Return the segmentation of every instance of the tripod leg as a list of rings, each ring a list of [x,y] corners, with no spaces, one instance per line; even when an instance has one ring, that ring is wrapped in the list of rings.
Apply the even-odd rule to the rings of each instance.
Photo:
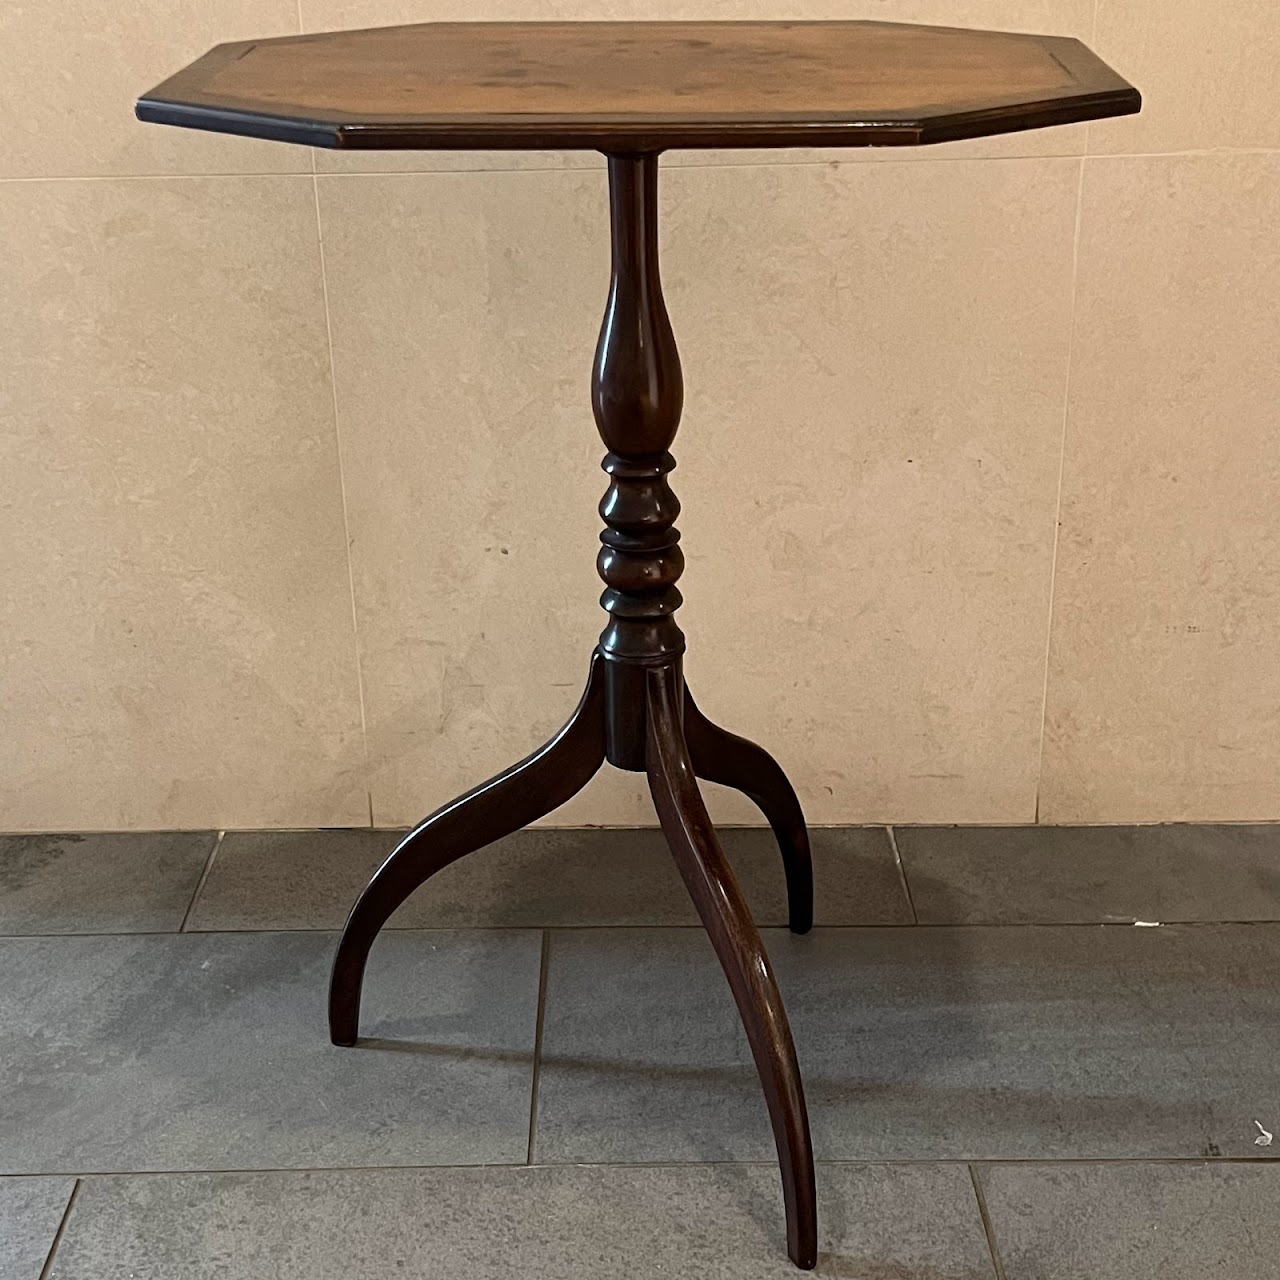
[[[813,874],[809,839],[798,797],[780,766],[763,748],[714,724],[701,713],[686,687],[684,699],[684,734],[695,776],[739,790],[755,803],[769,822],[780,847],[787,887],[790,931],[799,934],[808,933],[813,923]]]
[[[330,982],[329,1015],[331,1040],[338,1045],[353,1045],[357,1038],[362,981],[369,952],[378,933],[397,908],[434,873],[458,859],[521,828],[553,811],[583,788],[603,763],[605,752],[604,678],[602,658],[594,656],[586,690],[573,716],[555,737],[521,762],[434,812],[400,842],[360,895],[349,916],[337,948]]]
[[[780,1163],[787,1223],[788,1251],[793,1262],[803,1270],[815,1267],[817,1255],[816,1193],[811,1141],[800,1073],[788,1021],[764,946],[718,841],[698,789],[681,722],[681,692],[678,672],[670,667],[656,667],[648,673],[647,775],[662,828],[729,982],[751,1046],[767,1102]]]

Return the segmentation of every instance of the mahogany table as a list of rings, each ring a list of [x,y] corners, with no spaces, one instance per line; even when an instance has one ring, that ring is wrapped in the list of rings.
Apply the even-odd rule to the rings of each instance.
[[[401,841],[361,894],[345,926],[334,961],[328,1010],[333,1042],[355,1044],[363,974],[372,942],[398,906],[440,868],[544,816],[578,792],[604,763],[646,774],[660,822],[734,993],[763,1086],[780,1159],[790,1258],[802,1269],[816,1265],[817,1237],[813,1158],[802,1084],[788,1022],[762,941],[717,839],[699,791],[698,778],[735,787],[756,802],[777,836],[786,878],[792,931],[811,927],[813,890],[808,837],[797,796],[778,764],[763,749],[716,726],[700,713],[682,679],[683,635],[675,619],[683,561],[675,521],[681,507],[667,481],[682,404],[681,369],[659,282],[657,213],[658,155],[667,148],[918,145],[1133,113],[1141,106],[1138,92],[1074,39],[868,22],[430,23],[220,45],[140,99],[136,111],[142,120],[341,149],[595,149],[607,156],[612,250],[611,282],[591,379],[593,415],[607,451],[598,566],[608,622],[592,656],[586,691],[565,728],[526,759],[431,815]]]

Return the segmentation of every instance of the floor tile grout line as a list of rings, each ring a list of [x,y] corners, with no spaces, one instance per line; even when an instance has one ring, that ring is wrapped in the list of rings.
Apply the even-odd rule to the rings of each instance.
[[[539,976],[532,1073],[528,1139],[525,1164],[531,1167],[534,1163],[539,1086],[540,1082],[547,985],[549,967],[551,930],[545,927],[542,931]]]
[[[911,925],[919,925],[919,920],[904,863],[902,859],[896,837],[896,833],[892,825],[887,825],[885,829],[897,870],[901,887],[905,895],[911,915]]]
[[[520,1161],[450,1164],[287,1166],[231,1168],[106,1169],[75,1173],[64,1170],[44,1170],[0,1173],[0,1181],[37,1178],[73,1178],[81,1183],[97,1179],[194,1177],[263,1175],[424,1172],[507,1169],[511,1170],[588,1168],[597,1169],[637,1169],[756,1168],[777,1169],[776,1160],[673,1160],[599,1161],[566,1158],[529,1165]],[[1280,1170],[1280,1156],[1207,1157],[1200,1154],[1182,1156],[1136,1156],[944,1157],[869,1156],[864,1158],[814,1160],[818,1169],[936,1166],[984,1169],[990,1167],[1022,1168],[1116,1166],[1228,1167],[1247,1166]]]
[[[74,1206],[83,1182],[82,1178],[77,1177],[70,1194],[43,1266],[39,1274],[38,1280],[49,1280],[58,1248],[62,1241]]]
[[[1006,1280],[1006,1275],[1000,1255],[984,1192],[976,1169],[973,1163],[969,1163],[968,1168],[990,1255],[994,1274],[994,1280]]]
[[[1084,208],[1086,157],[1081,156],[1077,178],[1077,194],[1072,246],[1070,304],[1067,325],[1067,350],[1063,389],[1063,405],[1059,444],[1059,454],[1049,572],[1047,611],[1043,652],[1043,679],[1034,794],[1034,825],[1041,826],[1044,758],[1050,684],[1050,669],[1053,646],[1054,623],[1066,470],[1066,458],[1070,432],[1072,379],[1078,330],[1080,254]]]
[[[1056,929],[1060,930],[1177,928],[1182,929],[1263,927],[1280,925],[1280,917],[1221,920],[1166,919],[1156,924],[1140,924],[1135,920],[921,922],[917,925],[888,923],[872,924],[816,924],[813,933],[892,931],[909,929],[994,930]],[[568,932],[666,931],[697,932],[705,928],[699,923],[554,924],[544,925],[534,923],[521,925],[387,926],[382,932],[400,934],[419,933],[442,934],[531,934],[549,930]],[[179,930],[184,936],[197,937],[225,936],[340,934],[341,924],[308,927],[208,928]],[[0,941],[45,940],[87,938],[178,937],[174,930],[70,931],[46,933],[0,933]],[[786,919],[757,925],[766,932],[784,935],[789,931]]]
[[[226,835],[226,830],[220,830],[217,834],[193,893],[177,932],[182,933],[188,932],[188,927],[199,899],[210,875],[218,852]]]
[[[1262,818],[1120,821],[1077,821],[1049,824],[1056,828],[1069,831],[1108,832],[1220,828],[1228,830],[1280,827],[1280,821]],[[208,824],[173,828],[152,827],[118,828],[0,829],[0,838],[36,837],[47,839],[75,836],[162,836],[216,834]],[[986,821],[982,822],[896,822],[893,827],[929,833],[949,832],[955,830],[1040,833],[1035,824],[1024,821]],[[659,824],[637,825],[633,823],[598,823],[581,825],[531,826],[521,832],[553,833],[564,836],[627,833],[658,835],[661,831]],[[364,833],[369,829],[363,825],[227,827],[224,834],[265,836]],[[806,822],[809,833],[880,832],[889,824],[882,820],[821,823]],[[767,823],[715,823],[717,833],[768,833]],[[375,830],[389,836],[406,834],[415,828],[413,823],[386,823]]]

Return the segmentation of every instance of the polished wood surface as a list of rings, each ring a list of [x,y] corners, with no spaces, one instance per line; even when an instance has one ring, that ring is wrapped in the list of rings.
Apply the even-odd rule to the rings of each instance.
[[[606,588],[600,600],[611,621],[601,637],[601,651],[612,658],[643,657],[650,662],[683,654],[686,641],[673,616],[683,601],[676,585],[685,565],[674,523],[681,507],[667,479],[676,464],[669,451],[677,433],[683,404],[682,370],[660,282],[657,221],[658,156],[650,154],[636,157],[612,156],[608,159],[611,237],[611,282],[592,372],[592,405],[599,435],[609,451],[602,464],[611,482],[598,510],[606,524],[596,565]],[[610,761],[624,768],[643,768],[643,740],[629,734],[610,750]]]
[[[810,842],[798,797],[781,767],[763,748],[714,724],[701,713],[686,686],[684,697],[683,733],[696,777],[740,791],[755,803],[769,823],[782,855],[787,888],[789,929],[802,935],[812,929],[814,889]]]
[[[646,774],[664,833],[731,986],[755,1057],[779,1153],[790,1256],[799,1268],[813,1268],[817,1254],[817,1220],[811,1140],[801,1078],[787,1019],[761,938],[714,833],[696,782],[699,777],[736,788],[758,803],[778,838],[787,885],[791,929],[803,934],[813,923],[813,884],[808,835],[798,800],[782,769],[763,749],[716,726],[702,715],[683,684],[685,638],[674,617],[682,601],[676,584],[684,564],[674,523],[681,507],[668,482],[683,396],[680,362],[662,294],[658,255],[658,157],[648,154],[608,158],[612,262],[610,285],[592,376],[592,401],[598,429],[608,451],[602,464],[610,482],[599,509],[605,524],[598,563],[608,621],[592,659],[586,690],[574,715],[555,737],[520,763],[435,812],[401,841],[356,901],[337,946],[328,1000],[331,1039],[340,1046],[356,1044],[363,982],[370,947],[395,910],[433,875],[450,863],[548,814],[585,786],[606,759],[617,767]]]
[[[789,1257],[801,1270],[815,1268],[818,1250],[815,1175],[811,1137],[802,1081],[791,1030],[767,952],[731,868],[720,845],[700,793],[682,726],[683,682],[679,666],[651,666],[647,672],[647,776],[663,832],[733,993],[758,1071],[772,1125],[782,1181]]]
[[[434,23],[277,38],[220,46],[140,99],[136,111],[145,120],[329,146],[354,148],[547,147],[658,150],[668,147],[805,145],[911,145],[1135,112],[1139,94],[1075,39],[864,21],[829,22],[708,22]]]
[[[328,1009],[331,1041],[340,1046],[353,1046],[357,1040],[363,978],[372,944],[397,908],[440,869],[546,816],[583,789],[605,762],[604,660],[597,653],[592,659],[586,689],[571,719],[553,738],[517,764],[438,809],[405,836],[374,875],[353,906],[340,939],[331,974]]]

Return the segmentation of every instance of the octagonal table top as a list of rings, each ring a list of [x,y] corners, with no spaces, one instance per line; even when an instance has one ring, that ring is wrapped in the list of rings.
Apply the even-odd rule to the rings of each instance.
[[[619,152],[705,147],[920,145],[1132,113],[1142,105],[1139,92],[1075,39],[867,21],[789,22],[629,22],[431,23],[284,37],[220,45],[139,99],[136,111],[142,120],[336,148],[363,149],[594,149]]]

